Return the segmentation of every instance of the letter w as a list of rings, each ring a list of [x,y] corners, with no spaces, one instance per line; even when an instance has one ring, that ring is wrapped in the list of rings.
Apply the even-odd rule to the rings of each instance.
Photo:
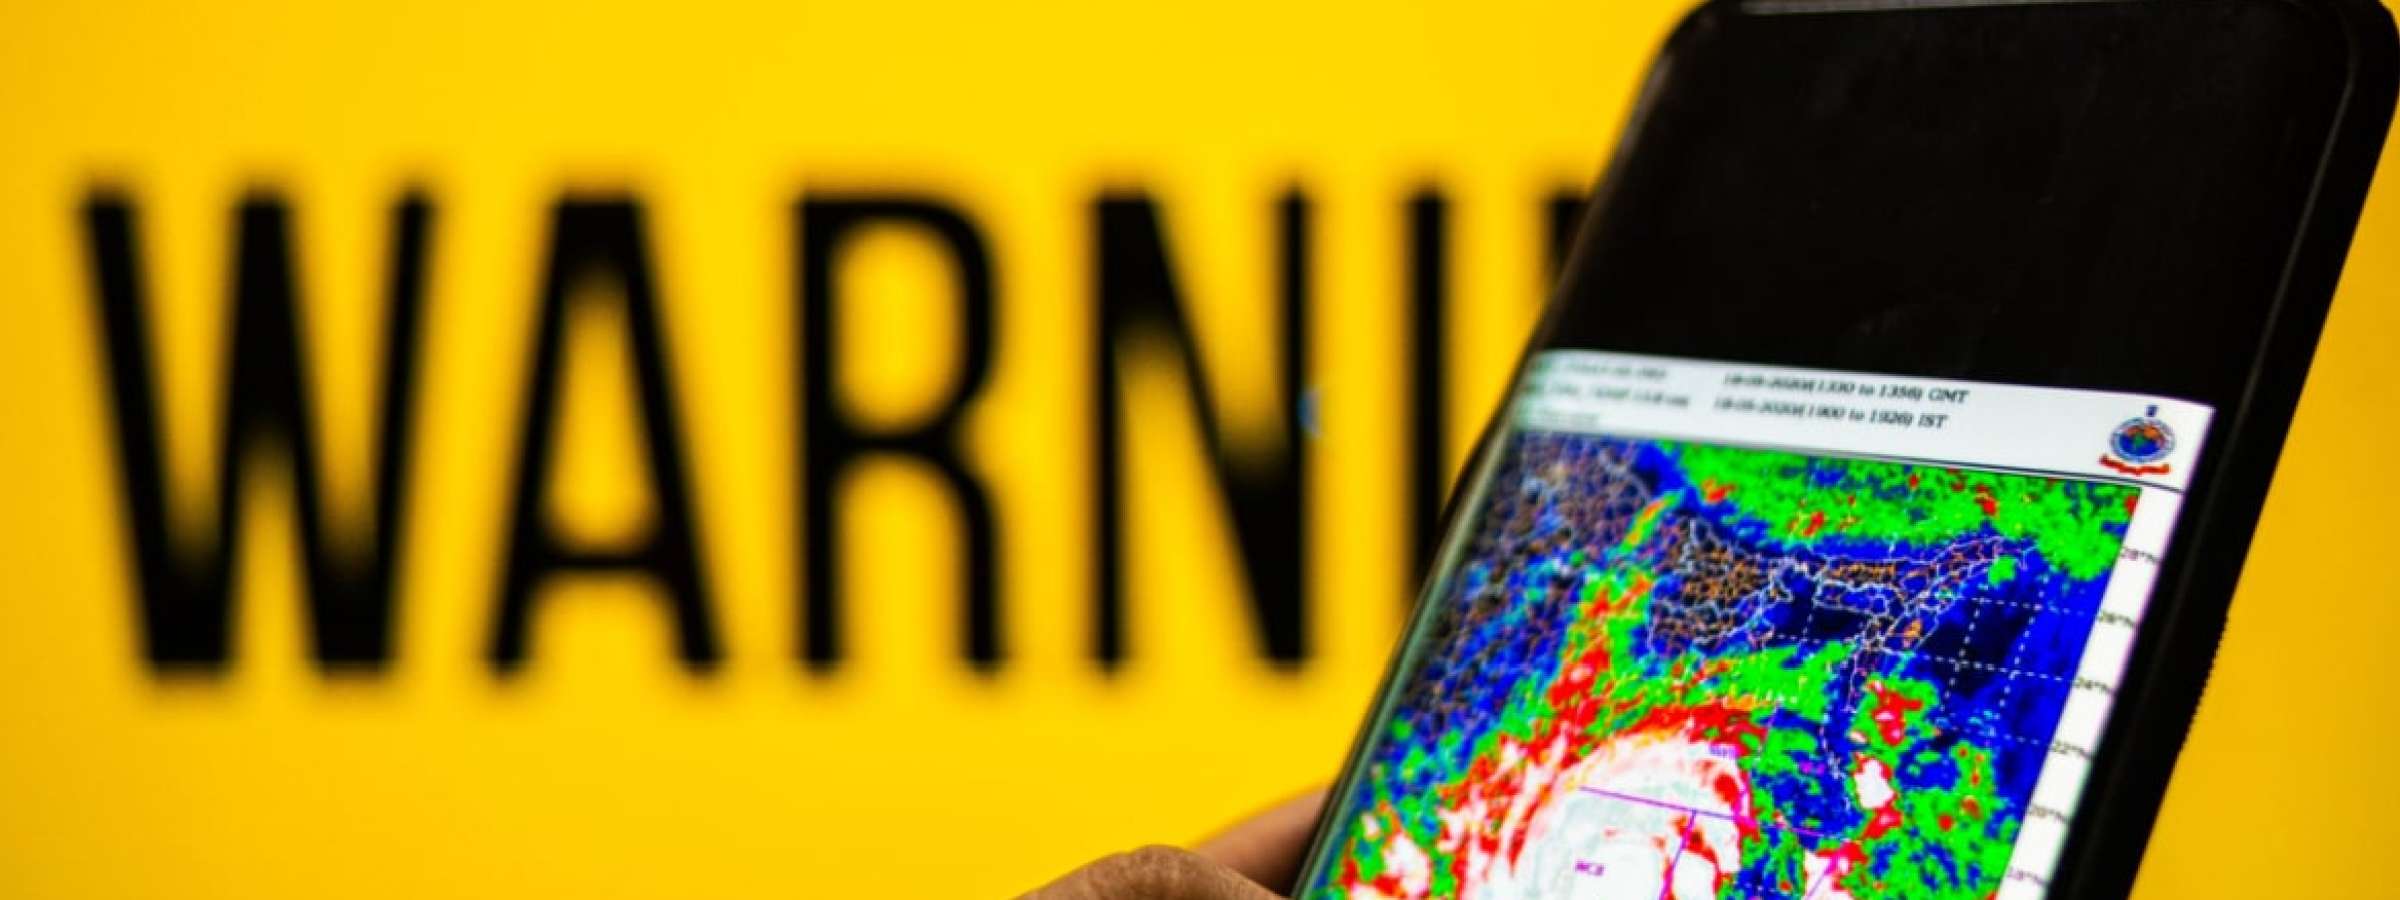
[[[226,357],[214,533],[179,534],[171,527],[144,286],[133,203],[120,194],[97,190],[85,200],[83,219],[105,347],[127,521],[134,546],[143,654],[154,668],[221,672],[228,662],[233,612],[231,576],[238,558],[244,474],[251,455],[273,448],[290,468],[314,658],[321,668],[379,668],[391,655],[392,584],[407,468],[431,206],[412,192],[395,205],[387,287],[376,480],[371,532],[336,534],[325,521],[307,367],[298,335],[289,215],[280,197],[247,197],[237,210],[230,345]]]

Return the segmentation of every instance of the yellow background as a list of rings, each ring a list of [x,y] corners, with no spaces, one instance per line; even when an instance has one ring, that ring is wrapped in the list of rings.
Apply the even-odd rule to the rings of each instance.
[[[914,4],[10,3],[0,10],[0,691],[0,897],[661,895],[1004,894],[1114,847],[1190,839],[1249,808],[1331,777],[1398,626],[1403,552],[1403,201],[1420,184],[1438,185],[1454,200],[1454,422],[1461,445],[1487,411],[1540,293],[1541,200],[1594,174],[1647,59],[1683,5],[1675,2]],[[327,680],[306,664],[283,487],[257,491],[241,566],[237,664],[223,681],[158,680],[139,663],[99,340],[75,205],[100,181],[126,185],[139,203],[178,512],[205,522],[213,467],[231,204],[253,185],[289,193],[334,510],[355,513],[369,473],[387,203],[414,182],[438,204],[396,663],[382,678]],[[2240,592],[2216,673],[2143,871],[2141,897],[2370,893],[2398,792],[2374,764],[2400,736],[2386,688],[2400,673],[2387,538],[2400,484],[2386,475],[2400,327],[2400,190],[2371,200]],[[813,678],[796,662],[790,204],[805,190],[930,192],[966,210],[991,242],[999,288],[994,382],[973,415],[971,460],[995,492],[1010,662],[986,680],[956,660],[950,505],[936,484],[905,464],[867,467],[842,494],[853,579],[849,661],[835,677]],[[566,190],[624,191],[644,202],[727,665],[704,679],[673,666],[666,618],[641,581],[559,580],[538,613],[530,672],[502,681],[484,665],[549,207]],[[1312,658],[1297,676],[1272,673],[1252,650],[1231,543],[1171,368],[1131,369],[1130,666],[1110,680],[1085,660],[1089,204],[1104,186],[1142,186],[1157,196],[1231,424],[1272,428],[1272,199],[1293,183],[1316,203],[1315,358],[1324,427],[1313,442]],[[846,268],[844,393],[867,414],[906,419],[943,389],[953,351],[947,266],[924,238],[899,231],[865,241]],[[604,317],[573,324],[560,522],[600,537],[641,517],[625,373],[600,351],[618,333]]]

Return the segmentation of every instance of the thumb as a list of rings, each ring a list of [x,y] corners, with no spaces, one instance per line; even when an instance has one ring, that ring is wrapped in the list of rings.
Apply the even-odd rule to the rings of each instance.
[[[1232,869],[1190,851],[1164,846],[1150,846],[1100,859],[1026,895],[1025,900],[1273,900],[1276,896]]]
[[[1260,885],[1281,889],[1292,888],[1328,793],[1321,789],[1296,796],[1213,837],[1194,848],[1199,854],[1231,868]]]

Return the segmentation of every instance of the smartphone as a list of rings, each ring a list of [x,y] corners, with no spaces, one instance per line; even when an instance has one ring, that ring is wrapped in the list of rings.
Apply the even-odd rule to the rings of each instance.
[[[2120,896],[2128,890],[2223,627],[2226,608],[2395,103],[2392,20],[2364,0],[2153,0],[2130,2],[1759,0],[1705,4],[1674,31],[1649,74],[1506,401],[1455,489],[1436,563],[1303,865],[1297,897],[1782,898]]]

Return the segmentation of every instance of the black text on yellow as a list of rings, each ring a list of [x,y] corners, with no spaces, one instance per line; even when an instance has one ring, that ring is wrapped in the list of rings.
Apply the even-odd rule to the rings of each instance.
[[[428,270],[437,255],[437,203],[421,192],[407,192],[390,210],[372,503],[364,522],[332,521],[323,503],[308,355],[301,333],[291,204],[274,193],[254,193],[236,205],[213,529],[171,526],[165,473],[136,197],[101,188],[87,195],[81,222],[104,358],[136,591],[140,650],[154,671],[222,672],[229,664],[243,472],[254,458],[289,466],[312,656],[322,668],[376,671],[394,657],[395,574],[403,553]],[[792,372],[799,413],[800,530],[795,656],[814,670],[835,669],[846,655],[833,485],[853,462],[876,455],[905,455],[938,474],[955,502],[964,567],[957,602],[959,658],[983,671],[1004,664],[994,510],[981,477],[961,452],[958,423],[990,378],[995,305],[1007,297],[978,224],[955,204],[923,193],[805,195],[791,205],[799,355]],[[545,578],[579,570],[635,570],[657,579],[683,665],[706,672],[722,659],[670,365],[659,326],[658,291],[639,201],[623,196],[568,196],[554,206],[514,466],[509,547],[497,580],[486,655],[498,672],[527,662],[530,613]],[[1264,453],[1239,449],[1218,424],[1157,202],[1141,191],[1102,190],[1088,202],[1094,340],[1084,357],[1094,419],[1084,436],[1092,449],[1090,658],[1105,670],[1124,660],[1122,400],[1115,365],[1141,334],[1176,357],[1236,539],[1258,654],[1281,668],[1307,659],[1305,451],[1312,201],[1297,188],[1273,199],[1282,442]],[[934,238],[958,268],[960,359],[931,361],[959,374],[933,414],[902,428],[873,427],[844,417],[831,397],[842,348],[829,336],[843,300],[836,259],[846,236],[876,225],[917,229]],[[578,302],[621,302],[630,337],[647,486],[657,511],[639,538],[621,546],[581,546],[550,531],[543,516],[567,313]],[[1414,574],[1426,561],[1447,478],[1444,447],[1449,201],[1430,187],[1400,201],[1406,230],[1408,345],[1390,348],[1411,420],[1392,440],[1408,448],[1407,478]],[[1547,226],[1551,267],[1576,224],[1581,199],[1563,192],[1532,204]],[[568,289],[591,274],[613,279],[623,290],[598,301]]]

